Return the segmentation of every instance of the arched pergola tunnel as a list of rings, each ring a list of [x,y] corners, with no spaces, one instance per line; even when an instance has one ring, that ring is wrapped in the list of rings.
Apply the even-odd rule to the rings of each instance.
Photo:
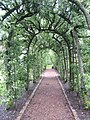
[[[35,55],[35,51],[38,57],[39,52],[43,50],[47,49],[47,48],[52,50],[57,54],[56,59],[57,64],[55,66],[59,69],[57,70],[62,73],[60,74],[61,76],[65,81],[66,83],[68,80],[71,87],[71,90],[74,90],[75,85],[73,85],[75,84],[73,83],[77,81],[74,81],[74,77],[73,75],[75,74],[79,74],[77,72],[78,72],[76,68],[76,72],[74,72],[73,71],[71,67],[71,65],[73,61],[70,60],[73,59],[74,59],[74,58],[70,58],[72,57],[68,55],[70,54],[71,55],[71,50],[69,51],[65,40],[64,40],[56,34],[56,38],[55,36],[55,32],[54,34],[50,33],[47,33],[43,32],[45,33],[42,34],[40,35],[41,39],[37,41],[36,46],[34,53]],[[76,58],[75,57],[75,62],[77,61],[76,59],[78,58]],[[41,37],[43,35],[44,34],[44,37],[46,38]],[[40,40],[44,40],[45,41],[42,41]],[[42,68],[41,68],[42,70],[41,71],[44,69]],[[73,78],[71,78],[72,76],[73,76]],[[47,37],[45,37],[46,35]],[[77,77],[76,75],[75,77]],[[77,64],[76,65],[77,67]]]
[[[6,87],[8,91],[9,106],[13,104],[13,103],[17,98],[19,92],[18,92],[23,86],[28,92],[29,86],[29,82],[32,78],[34,82],[40,75],[44,69],[46,64],[44,60],[47,54],[47,49],[51,49],[55,54],[55,66],[58,70],[60,73],[61,78],[66,82],[69,81],[70,89],[71,90],[75,90],[78,94],[82,93],[83,97],[84,100],[85,96],[84,73],[83,65],[81,56],[80,51],[79,32],[83,33],[81,29],[88,30],[86,31],[90,30],[90,16],[88,12],[88,8],[86,11],[83,4],[84,3],[81,3],[77,0],[48,0],[50,1],[44,0],[34,0],[22,1],[17,0],[12,2],[13,4],[10,3],[10,1],[5,2],[0,2],[0,8],[5,11],[5,13],[1,18],[2,28],[5,33],[3,37],[2,38],[4,46],[6,50],[4,54],[5,58],[5,64],[7,72]]]

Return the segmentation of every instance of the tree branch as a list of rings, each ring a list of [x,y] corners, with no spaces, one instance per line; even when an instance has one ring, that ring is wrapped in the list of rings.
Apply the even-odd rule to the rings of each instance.
[[[21,16],[16,22],[17,23],[20,21],[24,20],[25,18],[30,17],[37,13],[38,12],[32,12],[34,13],[30,12],[26,14]]]
[[[17,5],[17,6],[9,10],[2,18],[3,18],[2,21],[12,14],[14,11],[20,8],[20,5]]]
[[[75,6],[76,4],[83,13],[86,19],[87,24],[88,26],[89,31],[90,29],[90,15],[86,10],[82,4],[77,0],[69,0],[70,2],[75,3]]]

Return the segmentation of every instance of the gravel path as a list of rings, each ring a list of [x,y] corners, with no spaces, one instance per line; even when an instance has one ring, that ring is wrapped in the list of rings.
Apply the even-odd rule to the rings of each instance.
[[[57,78],[57,73],[53,70],[46,70],[43,74],[43,79],[38,89],[35,94],[35,95],[30,103],[27,108],[24,114],[23,115],[21,120],[76,120],[73,117],[72,113],[69,108],[68,104],[64,96],[61,88],[58,83]]]

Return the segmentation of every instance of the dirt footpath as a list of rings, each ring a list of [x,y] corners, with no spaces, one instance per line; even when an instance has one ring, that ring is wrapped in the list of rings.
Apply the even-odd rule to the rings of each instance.
[[[35,95],[30,103],[27,108],[24,114],[23,115],[21,120],[75,120],[69,107],[64,95],[63,94],[62,90],[57,80],[57,72],[56,74],[55,70],[46,70],[43,74],[43,79],[38,89],[35,94]]]

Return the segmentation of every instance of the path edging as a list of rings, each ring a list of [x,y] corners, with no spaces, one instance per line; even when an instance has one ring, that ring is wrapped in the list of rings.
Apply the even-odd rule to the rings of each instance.
[[[72,108],[74,107],[72,107],[70,102],[67,96],[63,86],[58,76],[57,79],[59,83],[59,85],[60,85],[64,95],[66,100],[67,100],[68,103],[71,111],[75,119],[76,120],[80,120],[78,116],[76,111],[74,111],[76,110]]]
[[[23,107],[19,113],[16,119],[14,120],[21,120],[21,118],[25,111],[27,107],[31,101],[33,97],[35,94],[35,93],[37,90],[43,79],[42,77],[39,81],[39,82],[36,86],[32,93]]]

